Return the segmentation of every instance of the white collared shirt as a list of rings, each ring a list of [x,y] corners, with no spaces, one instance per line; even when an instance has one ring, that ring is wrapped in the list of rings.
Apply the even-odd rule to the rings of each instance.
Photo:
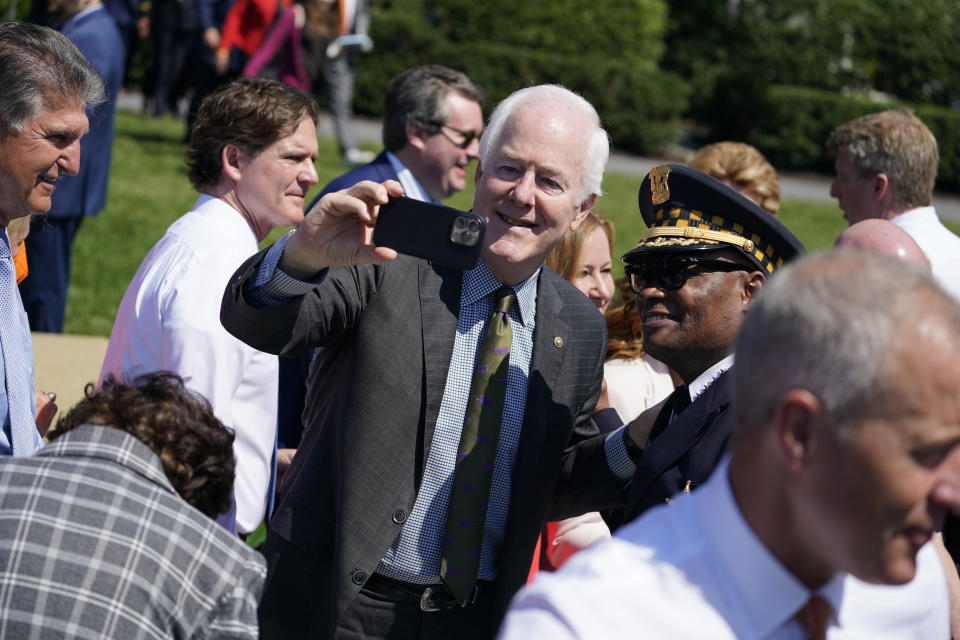
[[[794,616],[812,594],[786,570],[752,531],[735,502],[728,478],[729,459],[725,459],[702,489],[655,508],[618,531],[617,535],[574,556],[563,568],[552,574],[541,574],[515,598],[501,630],[500,640],[624,638],[739,640],[801,640],[805,636]],[[928,639],[949,637],[948,605],[944,571],[932,543],[918,553],[916,578],[904,586],[869,585],[849,575],[840,573],[816,592],[830,602],[836,613],[826,633],[829,639]]]
[[[160,370],[171,370],[186,378],[187,386],[208,399],[218,419],[235,431],[237,530],[249,533],[263,521],[276,433],[278,374],[278,357],[253,349],[228,333],[219,322],[221,296],[236,269],[259,249],[256,235],[243,217],[223,200],[207,195],[200,195],[193,209],[173,223],[144,259],[127,290],[118,309],[101,373],[101,380],[108,374],[128,376]]]
[[[909,210],[894,217],[891,221],[910,234],[929,259],[934,279],[956,300],[960,302],[960,238],[942,224],[933,206],[927,206]]]
[[[734,355],[730,354],[703,372],[692,381],[688,385],[691,402],[695,401],[717,378],[733,366],[734,362]]]
[[[395,172],[397,173],[399,181],[403,187],[405,196],[417,200],[424,202],[432,202],[426,190],[408,168],[406,168],[398,158],[391,152],[387,151],[386,156]]]

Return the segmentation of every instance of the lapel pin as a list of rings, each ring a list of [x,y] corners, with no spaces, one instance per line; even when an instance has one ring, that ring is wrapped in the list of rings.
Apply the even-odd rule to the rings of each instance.
[[[560,348],[563,346],[564,342],[562,337],[558,336],[556,336],[553,341],[554,345],[556,348]]]

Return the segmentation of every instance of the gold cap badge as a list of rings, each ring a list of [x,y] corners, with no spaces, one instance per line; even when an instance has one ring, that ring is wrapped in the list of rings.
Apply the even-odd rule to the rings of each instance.
[[[671,169],[663,164],[652,169],[649,174],[651,189],[651,200],[654,205],[658,205],[662,204],[670,199],[670,192],[668,182],[668,177]]]

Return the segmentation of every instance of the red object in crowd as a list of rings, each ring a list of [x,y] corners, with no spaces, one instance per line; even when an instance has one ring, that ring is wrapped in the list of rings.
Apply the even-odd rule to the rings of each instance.
[[[219,48],[228,51],[235,46],[249,56],[253,55],[263,40],[278,14],[278,11],[290,5],[291,0],[237,0],[228,12],[224,22]]]

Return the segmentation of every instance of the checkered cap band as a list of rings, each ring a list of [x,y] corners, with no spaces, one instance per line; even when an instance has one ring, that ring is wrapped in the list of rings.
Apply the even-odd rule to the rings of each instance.
[[[640,237],[640,244],[647,246],[687,246],[709,244],[728,244],[736,247],[756,260],[765,271],[771,273],[782,265],[783,259],[777,255],[771,244],[741,224],[729,221],[721,216],[678,207],[659,209],[655,214],[653,226]]]

